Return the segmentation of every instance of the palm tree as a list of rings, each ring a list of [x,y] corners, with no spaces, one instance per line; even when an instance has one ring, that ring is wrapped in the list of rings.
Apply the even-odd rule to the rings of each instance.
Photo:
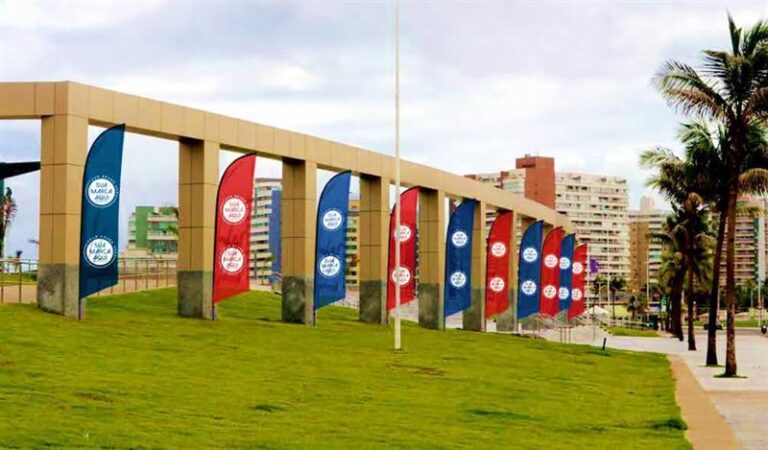
[[[713,244],[713,240],[709,233],[709,228],[707,218],[703,208],[694,209],[689,206],[685,209],[673,204],[673,213],[667,219],[664,233],[653,234],[653,238],[663,242],[664,248],[661,270],[663,274],[661,278],[666,280],[670,288],[670,298],[672,321],[671,325],[672,333],[682,341],[683,337],[682,320],[682,294],[686,282],[688,321],[688,350],[696,350],[695,338],[693,324],[695,319],[694,314],[694,302],[695,287],[704,285],[708,282],[711,271],[711,248]],[[692,211],[699,211],[698,215],[689,214]]]
[[[700,129],[703,125],[694,122],[683,126],[678,136],[686,147],[686,159],[681,159],[670,149],[659,147],[643,152],[640,159],[643,167],[655,169],[656,173],[649,178],[648,185],[658,190],[670,200],[674,212],[667,220],[665,232],[654,236],[672,251],[666,261],[666,269],[675,273],[669,279],[671,291],[672,329],[675,335],[682,340],[683,336],[680,315],[682,309],[681,296],[686,275],[688,279],[688,334],[689,350],[696,350],[693,328],[693,314],[694,286],[709,280],[709,249],[711,242],[709,234],[709,204],[706,199],[714,197],[717,173],[702,170],[694,164],[693,151],[699,147],[700,133],[692,133],[692,130]]]
[[[663,232],[653,238],[664,241],[659,272],[660,281],[666,288],[668,295],[666,326],[667,331],[682,341],[683,337],[681,318],[681,299],[685,276],[684,259],[682,252],[675,240],[667,237]]]
[[[713,119],[721,123],[728,132],[729,140],[723,160],[725,169],[723,175],[727,184],[727,189],[720,204],[726,205],[726,274],[727,338],[725,376],[737,376],[734,318],[735,314],[735,227],[736,203],[740,192],[739,177],[743,171],[743,163],[754,149],[749,146],[749,129],[768,118],[768,23],[760,21],[750,28],[745,30],[736,26],[729,14],[728,18],[731,44],[731,51],[707,50],[703,51],[703,63],[698,69],[677,61],[669,61],[655,78],[656,86],[672,107],[687,115]]]
[[[4,253],[4,244],[6,233],[15,218],[17,211],[17,206],[15,200],[12,195],[12,191],[10,187],[7,187],[5,193],[2,198],[2,216],[0,219],[0,258],[2,258]]]
[[[683,125],[679,135],[680,140],[685,144],[687,164],[691,165],[693,172],[697,175],[696,190],[704,200],[710,203],[710,208],[718,213],[718,225],[709,298],[708,340],[706,364],[710,366],[717,366],[716,341],[717,312],[719,308],[720,273],[722,258],[723,241],[725,237],[728,187],[727,178],[718,175],[726,172],[726,157],[730,140],[727,129],[721,124],[703,121],[694,121]],[[745,194],[750,193],[760,193],[766,190],[765,170],[759,167],[766,165],[761,156],[767,153],[765,149],[768,145],[762,125],[752,124],[748,133],[749,147],[754,149],[742,163],[742,172],[739,177],[740,192]],[[751,214],[750,208],[737,206],[737,214]]]
[[[646,313],[648,300],[643,297],[632,296],[627,305],[627,311],[631,313],[632,322],[636,320],[638,315],[642,315]]]

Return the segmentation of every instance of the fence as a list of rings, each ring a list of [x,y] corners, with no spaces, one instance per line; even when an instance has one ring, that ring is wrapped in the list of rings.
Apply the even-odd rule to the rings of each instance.
[[[144,258],[118,258],[118,283],[93,295],[96,296],[121,293],[126,293],[172,286],[176,286],[176,259]],[[7,258],[0,260],[0,304],[7,303],[31,303],[36,301],[37,293],[38,260]]]
[[[38,264],[36,260],[9,258],[4,259],[0,259],[0,303],[18,303],[34,301],[36,296]]]

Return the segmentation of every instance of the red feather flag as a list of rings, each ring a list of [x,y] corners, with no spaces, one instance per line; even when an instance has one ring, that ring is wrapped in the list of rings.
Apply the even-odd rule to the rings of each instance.
[[[487,268],[485,298],[486,304],[486,318],[490,318],[508,309],[509,305],[509,289],[510,255],[509,247],[513,214],[512,212],[504,212],[495,219],[491,227],[487,244],[487,253],[486,258]]]
[[[586,280],[587,258],[587,244],[583,244],[576,247],[574,251],[572,271],[573,275],[572,298],[572,302],[568,312],[568,320],[581,315],[585,310]]]
[[[562,228],[558,227],[548,233],[544,241],[542,249],[541,271],[540,308],[540,315],[555,317],[559,310],[559,274],[560,270],[559,265],[561,249],[561,243],[564,233]]]
[[[213,300],[214,304],[240,293],[249,291],[250,245],[250,230],[254,183],[254,175],[256,154],[249,154],[238,158],[228,166],[222,177],[217,194],[217,210],[215,225],[215,238],[213,284]]]
[[[399,233],[395,233],[395,211],[393,206],[390,218],[387,289],[387,310],[390,311],[396,307],[395,290],[395,280],[399,279],[401,305],[409,302],[415,299],[416,240],[418,199],[419,187],[414,187],[402,192],[400,199],[400,228]],[[400,266],[399,277],[395,272],[395,247],[398,234],[400,243]]]

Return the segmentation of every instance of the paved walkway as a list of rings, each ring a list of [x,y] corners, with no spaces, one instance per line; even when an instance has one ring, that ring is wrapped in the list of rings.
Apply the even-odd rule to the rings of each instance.
[[[714,440],[723,433],[711,431],[717,428],[716,422],[706,418],[707,403],[711,402],[730,427],[739,445],[746,450],[768,450],[768,339],[756,330],[739,330],[736,341],[738,372],[746,378],[730,379],[716,378],[715,375],[723,372],[722,367],[716,368],[705,367],[706,334],[697,331],[696,337],[699,350],[694,352],[687,351],[687,343],[664,337],[657,338],[609,337],[607,343],[609,348],[658,352],[670,355],[673,371],[678,381],[677,396],[685,419],[691,428],[687,436],[696,449],[718,449],[733,448]],[[718,332],[718,355],[720,364],[724,363],[725,351],[725,337],[723,332]],[[702,393],[709,402],[701,402]],[[592,345],[602,345],[601,341]],[[693,379],[698,386],[693,386]]]
[[[736,439],[732,430],[717,410],[683,360],[678,355],[669,355],[671,369],[676,381],[675,398],[681,409],[681,414],[689,428],[685,434],[688,441],[698,450],[737,450],[741,448]]]

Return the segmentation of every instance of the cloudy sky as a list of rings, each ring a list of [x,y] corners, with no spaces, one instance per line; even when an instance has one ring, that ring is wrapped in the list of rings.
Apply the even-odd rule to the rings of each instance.
[[[526,153],[555,157],[557,171],[582,171],[624,176],[630,181],[632,207],[637,206],[641,195],[651,194],[644,186],[645,174],[636,168],[638,152],[655,144],[674,146],[675,131],[682,117],[673,114],[649,84],[653,75],[667,58],[695,63],[702,48],[727,48],[726,11],[744,25],[768,15],[768,2],[450,2],[402,2],[402,50],[403,156],[458,173],[493,171],[514,167],[514,159]],[[393,88],[394,10],[392,2],[129,2],[76,3],[0,0],[0,81],[73,80],[313,134],[391,154],[393,147]],[[124,220],[136,204],[171,204],[176,202],[177,162],[175,143],[133,135],[126,141],[121,212]],[[38,175],[29,175],[10,180],[19,201],[20,214],[8,237],[7,250],[23,249],[28,257],[36,256],[36,247],[26,241],[37,237]],[[21,121],[0,124],[0,157],[7,162],[39,158],[39,124]],[[260,160],[258,175],[279,175],[279,165]],[[224,154],[222,165],[232,157]]]

